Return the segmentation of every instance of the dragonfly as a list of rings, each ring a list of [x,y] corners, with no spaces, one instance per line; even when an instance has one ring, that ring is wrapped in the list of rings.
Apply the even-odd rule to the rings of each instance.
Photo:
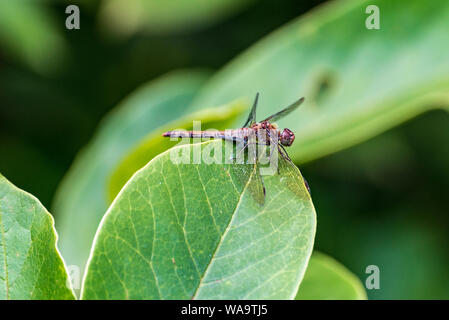
[[[276,148],[282,159],[288,164],[293,166],[297,169],[284,147],[290,147],[293,143],[295,139],[295,135],[290,129],[285,128],[281,131],[275,122],[286,116],[298,108],[306,99],[302,97],[290,105],[278,112],[258,122],[256,120],[256,113],[259,96],[257,92],[253,104],[247,119],[242,127],[238,129],[227,130],[223,131],[193,131],[177,130],[164,132],[162,137],[179,138],[202,138],[200,139],[210,138],[221,139],[236,142],[242,142],[243,146],[239,152],[242,152],[250,146],[255,145],[271,146]],[[266,193],[265,186],[262,178],[259,174],[258,179],[261,183],[261,187],[254,188],[264,194],[261,197],[257,196],[259,203],[263,203]],[[309,194],[311,194],[310,187],[306,180],[302,177]]]

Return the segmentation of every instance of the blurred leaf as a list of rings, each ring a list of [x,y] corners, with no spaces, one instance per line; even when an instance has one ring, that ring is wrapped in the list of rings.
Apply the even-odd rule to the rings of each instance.
[[[234,122],[236,117],[240,116],[248,105],[236,102],[231,104],[217,108],[208,109],[188,115],[181,119],[173,122],[152,132],[137,145],[134,150],[130,151],[113,172],[108,187],[109,200],[112,201],[121,189],[133,174],[151,160],[155,156],[179,143],[162,136],[163,132],[176,129],[192,130],[193,121],[201,120],[201,130],[207,130],[211,129],[224,130],[229,128],[230,124]]]
[[[60,32],[65,30],[65,24],[58,26],[43,1],[29,0],[19,0],[17,1],[0,1],[0,43],[8,52],[11,57],[23,60],[36,71],[42,73],[52,72],[61,65],[66,50],[64,40],[61,36]]]
[[[103,26],[105,30],[121,35],[129,35],[139,30],[142,30],[153,33],[183,32],[195,30],[215,23],[233,14],[242,10],[255,0],[217,0],[213,1],[205,0],[173,0],[169,1],[153,0],[110,0],[108,1],[103,1],[100,13],[100,22]]]
[[[434,163],[449,163],[448,148],[440,148],[449,144],[449,115],[440,109],[417,117],[376,137],[358,145],[302,166],[301,170],[312,186],[314,204],[319,215],[319,225],[314,246],[336,257],[363,281],[367,278],[366,267],[374,264],[380,268],[380,290],[367,290],[369,299],[449,299],[449,292],[446,285],[449,281],[449,258],[446,245],[449,241],[449,222],[447,194],[448,180],[444,169]]]
[[[186,106],[191,102],[193,96],[208,76],[202,72],[185,71],[169,74],[157,80],[144,85],[126,99],[103,120],[96,135],[88,146],[78,156],[57,192],[53,210],[57,217],[57,228],[61,235],[60,244],[61,250],[69,265],[78,265],[83,269],[89,253],[94,235],[100,221],[108,207],[107,192],[107,181],[112,171],[120,162],[130,150],[151,132],[184,115],[187,110]]]
[[[0,295],[0,299],[74,299],[73,293],[66,285],[68,276],[63,261],[56,247],[56,233],[53,226],[54,222],[51,216],[36,198],[14,186],[0,174]]]
[[[359,279],[342,265],[332,258],[319,252],[314,252],[311,257],[306,272],[295,299],[298,300],[357,300],[366,299],[366,293],[364,288]]]
[[[347,213],[345,225],[339,225],[338,219],[329,214],[327,218],[320,214],[320,226],[334,231],[330,232],[334,238],[327,241],[333,242],[331,246],[344,260],[346,265],[360,277],[365,279],[368,275],[365,271],[368,265],[377,265],[380,271],[380,290],[368,290],[369,299],[449,299],[447,284],[449,280],[448,264],[449,260],[447,253],[448,233],[447,205],[443,210],[436,208],[423,197],[423,192],[418,192],[414,195],[415,201],[410,196],[401,201],[386,207],[381,207],[382,211],[370,210],[366,212],[355,212]],[[384,195],[381,199],[388,198]]]
[[[194,102],[195,106],[220,105],[241,96],[252,97],[258,90],[261,94],[258,115],[263,118],[305,95],[306,101],[300,109],[279,123],[296,132],[296,140],[290,154],[296,162],[308,161],[337,151],[367,139],[410,118],[431,108],[439,108],[449,105],[449,43],[446,38],[449,27],[449,1],[433,1],[431,7],[425,2],[417,0],[408,1],[406,5],[399,1],[370,1],[348,0],[331,2],[280,29],[247,51],[211,79]],[[380,30],[368,30],[365,26],[365,10],[368,4],[380,7]]]
[[[156,157],[132,177],[116,198],[103,219],[98,231],[87,269],[82,296],[85,299],[290,299],[294,297],[312,251],[315,233],[315,213],[312,202],[297,168],[290,166],[280,175],[264,175],[264,181],[267,192],[265,204],[262,209],[249,192],[251,183],[256,183],[254,167],[250,164],[242,165],[223,164],[228,142],[212,141],[199,144],[177,146]],[[186,152],[192,160],[195,154],[203,154],[209,147],[215,151],[211,158],[221,164],[176,164],[171,161],[173,154]],[[247,179],[240,179],[242,171],[248,173]]]

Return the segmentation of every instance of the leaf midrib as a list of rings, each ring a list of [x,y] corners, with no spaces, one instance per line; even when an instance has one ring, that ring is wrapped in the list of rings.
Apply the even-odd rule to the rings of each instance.
[[[226,228],[221,237],[205,270],[192,297],[193,301],[196,297],[202,284],[204,279],[205,279],[208,272],[209,272],[212,261],[214,261],[216,255],[222,243],[230,228],[242,201],[243,197],[244,194],[247,189],[249,184],[251,181],[253,176],[256,169],[255,165],[254,168],[251,173],[246,184],[245,185],[240,195],[239,200],[233,212],[232,216],[227,225]]]

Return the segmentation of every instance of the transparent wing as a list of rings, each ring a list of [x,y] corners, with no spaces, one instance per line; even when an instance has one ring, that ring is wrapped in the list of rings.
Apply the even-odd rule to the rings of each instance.
[[[257,162],[252,166],[254,166],[253,173],[251,177],[250,178],[251,180],[248,186],[248,190],[252,197],[259,206],[263,206],[265,202],[265,194],[266,192],[265,187],[262,176],[260,175],[259,170],[259,166]]]
[[[284,173],[290,170],[291,171],[295,172],[296,174],[299,173],[310,196],[311,196],[311,190],[309,185],[307,181],[304,177],[299,169],[293,162],[288,155],[286,149],[281,145],[278,146],[282,149],[278,149],[280,157],[279,158],[279,173],[283,174]],[[292,190],[296,190],[295,188],[291,187],[290,189]]]
[[[256,122],[256,110],[259,94],[260,93],[257,93],[252,107],[249,115],[248,118],[243,126],[243,127],[247,127],[249,124],[249,126]]]
[[[273,122],[280,119],[293,111],[297,108],[298,108],[301,103],[305,100],[304,97],[303,97],[298,100],[284,109],[280,111],[261,121],[261,122],[266,121]]]
[[[256,155],[257,150],[254,148],[249,149],[247,144],[243,144],[243,150],[241,145],[235,146],[235,151],[238,155],[235,160],[237,161],[231,167],[235,175],[242,184],[242,185],[246,186],[246,189],[253,199],[259,206],[263,206],[265,201],[265,188],[264,184],[263,179],[260,174],[259,165]]]

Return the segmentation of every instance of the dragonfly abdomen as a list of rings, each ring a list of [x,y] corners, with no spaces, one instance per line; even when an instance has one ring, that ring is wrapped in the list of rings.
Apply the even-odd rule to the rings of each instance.
[[[224,138],[224,132],[220,131],[168,131],[163,134],[164,137],[181,138]]]
[[[222,131],[181,131],[183,130],[168,131],[162,134],[164,137],[179,138],[212,138],[230,140],[235,141],[239,141],[247,138],[250,134],[250,128],[241,128],[243,129],[238,129]]]

